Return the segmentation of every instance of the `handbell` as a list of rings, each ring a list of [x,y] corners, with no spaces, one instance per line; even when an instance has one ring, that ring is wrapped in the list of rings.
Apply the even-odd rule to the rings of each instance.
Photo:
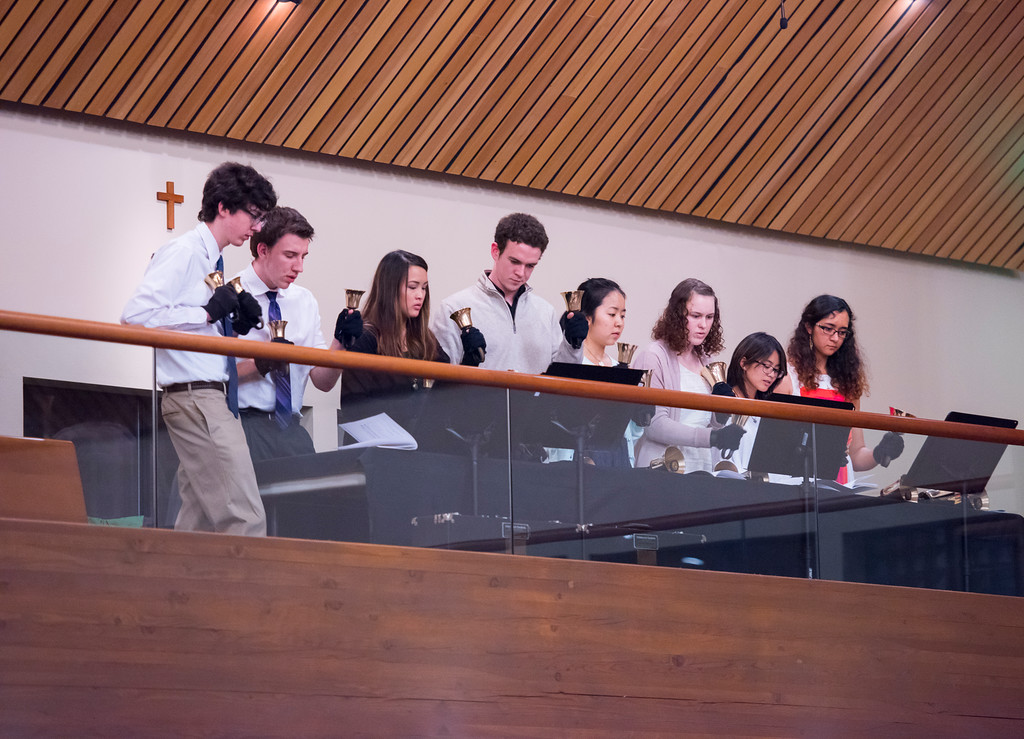
[[[455,311],[450,316],[451,320],[453,320],[461,331],[472,327],[471,308],[467,307]]]
[[[358,310],[363,296],[365,292],[364,290],[348,289],[345,290],[346,300],[346,308],[352,310]]]
[[[700,374],[708,383],[712,388],[716,383],[726,382],[727,370],[725,362],[718,361],[710,363],[700,370]]]
[[[650,469],[664,469],[672,473],[683,474],[685,471],[685,464],[683,454],[679,448],[672,446],[667,447],[663,456],[655,459],[650,462]]]
[[[240,276],[234,278],[227,283],[235,289],[236,293],[241,294],[244,290],[241,280]]]
[[[641,378],[640,386],[647,388],[651,387],[652,374],[653,370],[647,369],[643,371]]]
[[[563,292],[561,294],[565,302],[566,308],[567,311],[575,313],[581,310],[583,294],[583,290],[575,290],[571,291]]]
[[[628,366],[632,359],[637,348],[637,345],[622,342],[617,343],[618,358],[618,362],[623,365]]]
[[[287,322],[286,320],[271,320],[268,324],[272,339],[285,339],[285,329]]]
[[[455,311],[450,315],[450,319],[454,321],[461,332],[464,333],[473,326],[470,307],[465,307]],[[483,347],[477,349],[477,353],[481,364],[485,361],[486,353]]]
[[[210,273],[204,278],[204,282],[212,289],[215,290],[224,285],[224,273],[218,270]]]

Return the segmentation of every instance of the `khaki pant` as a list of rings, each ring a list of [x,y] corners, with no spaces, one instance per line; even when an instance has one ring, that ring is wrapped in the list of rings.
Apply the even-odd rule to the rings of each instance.
[[[214,388],[162,393],[161,412],[180,462],[178,477],[181,506],[175,525],[176,530],[205,531],[254,536],[266,536],[266,518],[241,423],[228,409],[224,393]]]

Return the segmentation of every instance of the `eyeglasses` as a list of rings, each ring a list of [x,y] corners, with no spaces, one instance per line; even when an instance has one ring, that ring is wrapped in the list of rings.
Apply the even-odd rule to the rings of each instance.
[[[244,208],[245,212],[249,215],[252,220],[254,224],[258,224],[262,223],[265,218],[265,213],[259,209],[253,208]]]
[[[753,360],[756,365],[760,366],[763,372],[771,377],[777,377],[783,375],[783,369],[779,367],[771,365],[771,364],[757,360]]]
[[[816,324],[816,327],[824,334],[828,337],[837,336],[840,340],[844,340],[854,333],[850,330],[845,328],[837,328],[821,324]]]

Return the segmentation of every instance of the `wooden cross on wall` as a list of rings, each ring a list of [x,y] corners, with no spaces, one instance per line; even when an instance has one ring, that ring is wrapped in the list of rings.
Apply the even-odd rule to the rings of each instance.
[[[166,202],[166,226],[168,230],[173,230],[174,226],[174,205],[183,203],[185,196],[174,193],[174,185],[173,181],[166,181],[166,192],[156,192],[157,200]]]

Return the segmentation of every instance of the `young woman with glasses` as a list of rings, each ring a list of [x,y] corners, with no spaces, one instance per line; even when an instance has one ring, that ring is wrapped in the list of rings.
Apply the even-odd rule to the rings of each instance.
[[[803,396],[851,402],[859,411],[861,397],[867,393],[868,385],[854,330],[854,315],[846,300],[830,295],[820,295],[808,303],[789,343],[790,372],[778,386],[778,392],[798,394]],[[904,444],[899,434],[887,432],[878,445],[871,449],[867,448],[862,429],[851,429],[848,452],[853,471],[867,471],[881,463],[885,466],[902,453]],[[848,480],[847,471],[842,469],[838,481],[845,484]]]
[[[775,337],[763,332],[757,332],[746,337],[737,345],[728,367],[726,383],[720,383],[712,390],[717,394],[760,400],[767,399],[785,377],[787,364],[785,352],[781,344]],[[749,416],[743,425],[746,434],[741,438],[739,448],[727,456],[719,450],[714,450],[713,459],[716,470],[726,468],[742,472],[746,470],[758,429],[760,417]],[[731,464],[722,467],[723,460]]]

